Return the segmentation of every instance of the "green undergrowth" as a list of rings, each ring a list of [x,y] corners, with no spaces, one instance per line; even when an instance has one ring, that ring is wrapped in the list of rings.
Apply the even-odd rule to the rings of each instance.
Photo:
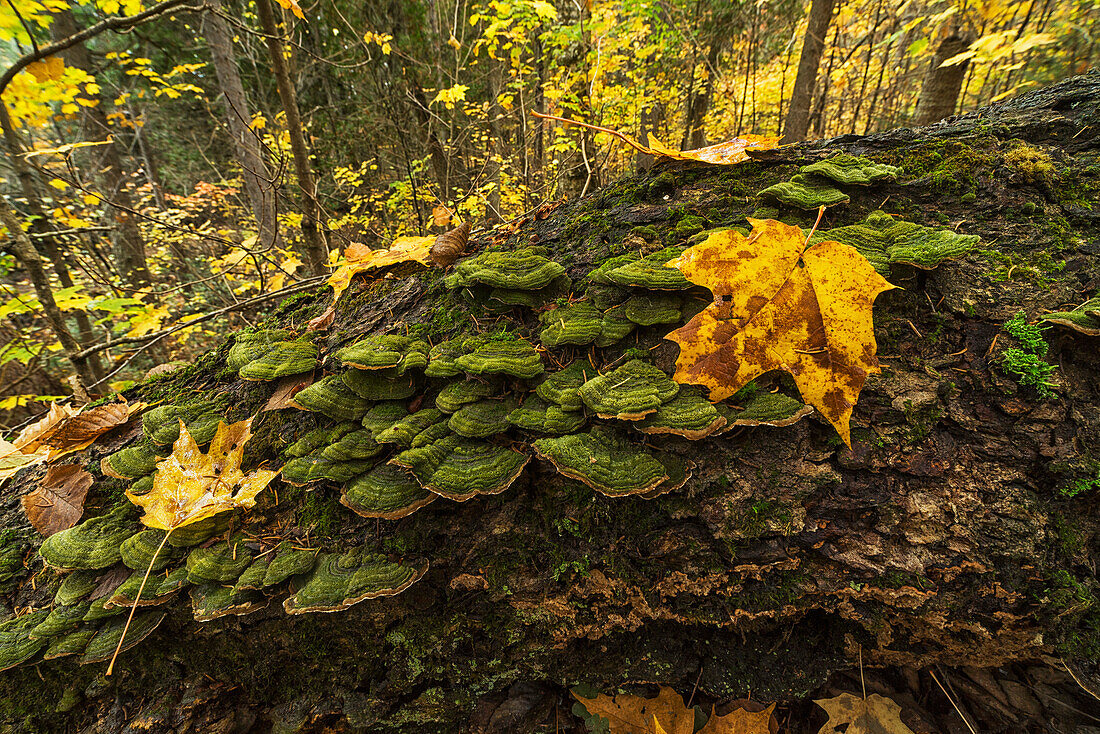
[[[1033,389],[1041,398],[1048,399],[1056,396],[1052,389],[1057,383],[1051,380],[1056,368],[1043,359],[1048,350],[1048,345],[1043,337],[1041,328],[1026,321],[1026,316],[1021,310],[1004,324],[1004,331],[1016,340],[1019,346],[1007,348],[1000,353],[1000,369],[1017,381],[1020,385]]]

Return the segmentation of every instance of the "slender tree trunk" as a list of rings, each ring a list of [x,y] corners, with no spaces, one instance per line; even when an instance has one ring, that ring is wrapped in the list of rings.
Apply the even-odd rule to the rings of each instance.
[[[14,253],[27,270],[39,301],[53,330],[76,373],[86,386],[95,383],[97,379],[87,360],[75,356],[80,350],[80,345],[68,329],[63,316],[55,301],[48,277],[40,259],[27,234],[23,231],[16,213],[5,197],[0,196],[0,218],[7,230],[13,244]]]
[[[290,77],[284,54],[282,37],[278,32],[270,0],[257,0],[256,6],[262,29],[266,37],[270,60],[275,73],[278,90],[286,116],[286,120],[299,187],[302,192],[302,231],[305,242],[304,261],[309,275],[324,274],[328,258],[327,247],[323,239],[319,222],[319,209],[309,155],[297,102],[296,91]]]
[[[114,141],[108,144],[88,149],[91,162],[90,169],[101,187],[104,199],[112,210],[116,228],[112,236],[113,259],[125,284],[146,289],[152,282],[147,263],[145,243],[138,224],[134,201],[130,194],[128,178],[118,146]],[[95,105],[83,107],[82,122],[83,134],[87,140],[109,140],[111,132],[100,96],[83,94]],[[71,11],[65,10],[55,14],[51,30],[55,39],[59,40],[75,34],[80,30]],[[95,70],[85,45],[77,44],[61,54],[67,64],[93,74]]]
[[[784,129],[783,143],[797,142],[805,139],[810,124],[810,109],[820,62],[825,44],[825,40],[836,0],[812,0],[808,23],[797,73],[791,96],[789,109]]]
[[[257,225],[260,243],[265,247],[282,245],[276,217],[276,186],[263,157],[258,139],[250,126],[251,114],[234,55],[232,35],[226,22],[216,11],[205,17],[206,40],[210,48],[226,114],[227,124],[233,139],[238,163],[241,167],[244,186]],[[220,0],[211,0],[215,11],[221,8]]]
[[[954,34],[944,39],[939,45],[923,82],[914,121],[918,125],[930,124],[953,114],[963,83],[969,62],[964,62],[945,67],[941,66],[943,62],[964,51],[969,47],[970,41],[965,37]]]

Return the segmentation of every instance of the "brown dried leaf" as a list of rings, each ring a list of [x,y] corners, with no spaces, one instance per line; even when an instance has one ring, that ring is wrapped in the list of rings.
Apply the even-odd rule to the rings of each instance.
[[[829,714],[829,719],[820,729],[818,734],[832,734],[843,731],[847,734],[914,734],[910,728],[902,722],[900,716],[902,708],[892,700],[878,694],[873,694],[864,699],[849,693],[844,693],[833,698],[814,701]],[[846,729],[838,728],[846,725]]]
[[[57,403],[52,403],[47,415],[38,421],[24,428],[11,444],[24,453],[32,453],[61,426],[62,422],[76,414],[68,405],[63,406]]]
[[[296,394],[314,382],[312,372],[302,375],[292,375],[281,378],[277,384],[276,389],[260,412],[294,407],[291,401]]]
[[[66,420],[47,438],[42,442],[54,449],[49,456],[51,461],[63,455],[85,449],[97,440],[102,435],[125,424],[145,407],[147,403],[138,403],[130,404],[125,401],[118,403],[105,404],[77,414]]]
[[[436,266],[446,268],[453,264],[462,254],[466,248],[471,227],[468,221],[453,229],[438,236],[431,248],[430,253],[431,260]]]
[[[94,480],[92,475],[77,464],[50,467],[38,487],[30,493],[22,497],[22,505],[31,525],[45,537],[74,526],[81,517],[87,492]]]
[[[774,721],[773,712],[775,708],[774,703],[765,708],[761,706],[759,711],[754,711],[744,708],[738,708],[723,716],[716,715],[712,706],[711,716],[707,723],[697,734],[773,734],[778,728],[778,723]]]
[[[445,227],[450,224],[453,212],[444,205],[440,204],[432,208],[433,226],[440,227]]]

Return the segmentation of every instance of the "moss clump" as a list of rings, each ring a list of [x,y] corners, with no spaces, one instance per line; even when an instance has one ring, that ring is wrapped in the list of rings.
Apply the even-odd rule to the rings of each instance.
[[[1027,323],[1025,313],[1019,312],[1004,324],[1005,331],[1018,341],[1021,346],[1005,349],[1000,356],[1000,366],[1003,372],[1013,377],[1022,385],[1034,389],[1042,398],[1053,398],[1054,394],[1051,389],[1056,383],[1049,380],[1057,368],[1042,359],[1049,347],[1042,335],[1040,326]]]
[[[1057,178],[1057,172],[1050,156],[1037,148],[1022,141],[1015,141],[1013,146],[1005,155],[1004,162],[1010,170],[1013,180],[1026,184],[1047,187]]]
[[[704,230],[706,226],[706,221],[701,217],[693,215],[686,215],[678,221],[676,225],[673,229],[673,234],[679,239],[685,239],[695,234]]]

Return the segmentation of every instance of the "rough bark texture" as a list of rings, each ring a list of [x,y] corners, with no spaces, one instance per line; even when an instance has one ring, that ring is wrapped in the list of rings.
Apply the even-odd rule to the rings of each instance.
[[[819,66],[824,47],[825,36],[831,21],[835,0],[813,0],[795,81],[792,92],[788,114],[785,122],[782,143],[790,143],[804,140],[808,132],[810,120],[810,108],[813,100]]]
[[[969,60],[947,67],[942,67],[943,62],[966,50],[970,44],[970,39],[956,35],[952,35],[942,41],[939,45],[923,82],[914,122],[919,125],[926,125],[940,120],[953,114],[969,64]]]
[[[1067,497],[1064,488],[1096,477],[1100,418],[1100,362],[1093,337],[1051,329],[1049,362],[1057,366],[1055,396],[1044,400],[1002,372],[1000,355],[1015,341],[1001,328],[1009,317],[1077,306],[1100,289],[1100,224],[1095,209],[1100,188],[1100,74],[1089,75],[929,128],[841,138],[779,151],[736,167],[664,164],[495,236],[496,247],[543,246],[581,288],[592,267],[628,249],[679,243],[704,228],[739,225],[761,205],[754,193],[839,150],[903,167],[898,183],[846,188],[852,203],[830,209],[824,227],[850,224],[881,207],[900,219],[982,236],[978,250],[927,272],[896,265],[890,280],[900,286],[875,304],[876,332],[885,372],[867,382],[853,421],[854,451],[843,449],[831,428],[812,417],[783,428],[755,428],[698,442],[650,435],[646,443],[692,458],[700,465],[686,486],[655,500],[603,498],[535,459],[508,492],[459,504],[441,500],[399,521],[363,521],[340,505],[334,486],[273,487],[243,520],[246,534],[332,550],[364,545],[394,557],[430,559],[428,576],[398,597],[362,602],[341,613],[287,617],[278,602],[247,616],[195,623],[185,596],[167,606],[168,617],[153,635],[121,657],[114,678],[104,680],[102,663],[82,667],[65,658],[0,674],[0,715],[10,731],[471,731],[494,720],[497,731],[581,731],[563,687],[584,682],[606,691],[630,682],[662,682],[704,702],[735,697],[789,701],[818,690],[837,671],[888,666],[903,673],[934,665],[941,676],[966,665],[980,681],[1031,661],[1070,661],[1083,684],[1096,686],[1100,622],[1097,603],[1097,489]],[[493,317],[466,305],[430,270],[361,282],[340,300],[334,328],[314,339],[328,355],[364,334],[409,331],[434,340],[506,324],[537,336],[538,321],[528,308]],[[218,396],[234,421],[258,412],[274,386],[240,380],[224,369],[228,344],[188,367],[132,389],[129,398],[174,402]],[[615,348],[549,349],[546,364],[584,359],[599,368],[620,360],[626,349],[642,349],[668,372],[676,355],[663,327],[649,327]],[[256,419],[248,460],[281,463],[283,448],[316,422],[310,414],[283,409]],[[47,607],[59,580],[32,552],[7,585],[8,610]],[[1079,731],[1087,720],[1063,706],[1052,713],[1042,708],[981,718],[981,731]],[[4,524],[31,547],[37,544],[17,505],[42,472],[20,474],[1,499]],[[302,330],[331,300],[326,293],[286,301],[268,323]],[[122,482],[96,477],[85,516],[119,505]],[[109,437],[79,457],[87,466],[138,437],[138,427]],[[1026,687],[1030,695],[1077,688],[1064,674]],[[788,721],[808,732],[821,724],[807,705]],[[780,218],[809,227],[814,215],[783,210]],[[1086,716],[1098,713],[1084,694],[1068,703]],[[490,244],[485,234],[471,241],[472,252]]]

